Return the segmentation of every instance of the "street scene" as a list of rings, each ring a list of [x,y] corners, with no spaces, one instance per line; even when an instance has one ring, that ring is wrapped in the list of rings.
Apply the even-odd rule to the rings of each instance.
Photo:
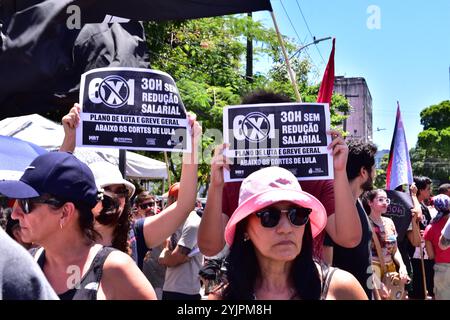
[[[177,300],[168,312],[175,317],[276,317],[271,301],[282,300],[450,300],[450,45],[447,33],[450,28],[450,1],[437,0],[432,3],[377,1],[247,0],[160,1],[2,0],[0,10],[0,300]],[[233,301],[219,307],[205,300]]]

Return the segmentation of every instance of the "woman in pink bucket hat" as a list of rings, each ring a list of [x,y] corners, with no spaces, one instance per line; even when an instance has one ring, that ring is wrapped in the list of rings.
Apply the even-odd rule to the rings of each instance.
[[[239,195],[239,205],[225,227],[225,239],[230,248],[227,269],[227,284],[210,297],[229,300],[304,299],[311,300],[318,299],[367,299],[366,295],[356,279],[348,272],[322,265],[313,260],[313,240],[325,227],[327,220],[325,209],[319,200],[302,190],[296,177],[288,170],[278,167],[269,167],[258,170],[247,177],[242,183]]]

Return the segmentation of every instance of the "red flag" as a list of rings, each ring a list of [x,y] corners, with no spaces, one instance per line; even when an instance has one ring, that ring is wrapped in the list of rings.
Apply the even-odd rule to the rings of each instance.
[[[389,160],[386,172],[386,190],[392,190],[403,184],[407,184],[411,185],[413,181],[412,170],[406,138],[403,123],[401,116],[399,103],[397,101],[397,111],[396,120],[389,156]]]
[[[329,60],[323,77],[317,100],[317,102],[322,103],[331,103],[332,94],[333,92],[335,73],[334,63],[335,47],[335,38],[333,38],[332,45],[332,50],[330,54]]]

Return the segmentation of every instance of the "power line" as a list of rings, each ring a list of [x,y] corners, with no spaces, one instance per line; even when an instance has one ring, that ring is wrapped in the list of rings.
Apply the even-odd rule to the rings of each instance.
[[[313,38],[312,32],[311,31],[307,22],[300,6],[297,0],[296,1],[297,5],[300,11],[302,17],[304,21],[308,31],[312,38]]]
[[[296,2],[302,17],[304,21],[308,31],[312,39],[315,40],[315,38],[312,33],[310,29],[306,19],[300,6],[298,0],[296,0]],[[319,47],[318,49],[317,43],[315,46],[324,64],[326,64],[326,63],[321,53]]]
[[[301,41],[300,38],[300,37],[295,27],[292,22],[288,13],[282,1],[280,0],[280,2],[285,13],[288,18],[289,21],[294,31],[297,36],[298,40]],[[302,44],[303,46],[303,43]]]
[[[302,46],[305,43],[302,43],[299,35],[288,13],[282,1],[283,0],[280,0],[280,4],[281,4],[284,11],[290,23],[290,24],[294,31],[297,36],[298,40]],[[319,73],[319,69],[318,67],[314,62],[307,49],[305,51],[317,73]]]

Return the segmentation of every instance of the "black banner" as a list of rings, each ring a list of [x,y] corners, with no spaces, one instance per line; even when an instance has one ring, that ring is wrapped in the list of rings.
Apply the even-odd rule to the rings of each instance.
[[[273,11],[269,0],[197,0],[193,1],[179,0],[169,0],[171,1],[157,0],[146,1],[138,0],[130,0],[126,1],[120,0],[10,0],[3,0],[0,9],[0,13],[22,15],[29,10],[33,13],[44,11],[45,13],[53,7],[60,8],[58,18],[62,19],[67,18],[74,12],[80,12],[80,18],[83,23],[105,23],[120,22],[119,18],[135,20],[154,21],[181,20],[251,12],[255,11],[266,10]]]
[[[227,154],[233,161],[229,171],[225,171],[225,181],[240,181],[253,172],[263,167],[272,166],[278,166],[288,169],[301,180],[334,179],[332,159],[327,150],[327,145],[331,142],[331,138],[325,134],[330,125],[330,117],[328,104],[319,104],[282,103],[278,104],[266,104],[231,106],[224,108],[224,142],[231,144]]]
[[[387,211],[384,215],[392,219],[395,225],[398,236],[398,241],[403,240],[405,236],[411,221],[411,210],[413,207],[411,196],[407,193],[394,190],[385,190],[388,198],[390,199],[390,204],[388,207]]]
[[[80,95],[80,100],[82,104],[81,123],[77,130],[77,145],[88,146],[104,146],[131,149],[168,151],[190,151],[190,137],[188,133],[188,123],[185,109],[174,81],[168,74],[159,71],[134,68],[102,68],[89,71],[82,75]]]

